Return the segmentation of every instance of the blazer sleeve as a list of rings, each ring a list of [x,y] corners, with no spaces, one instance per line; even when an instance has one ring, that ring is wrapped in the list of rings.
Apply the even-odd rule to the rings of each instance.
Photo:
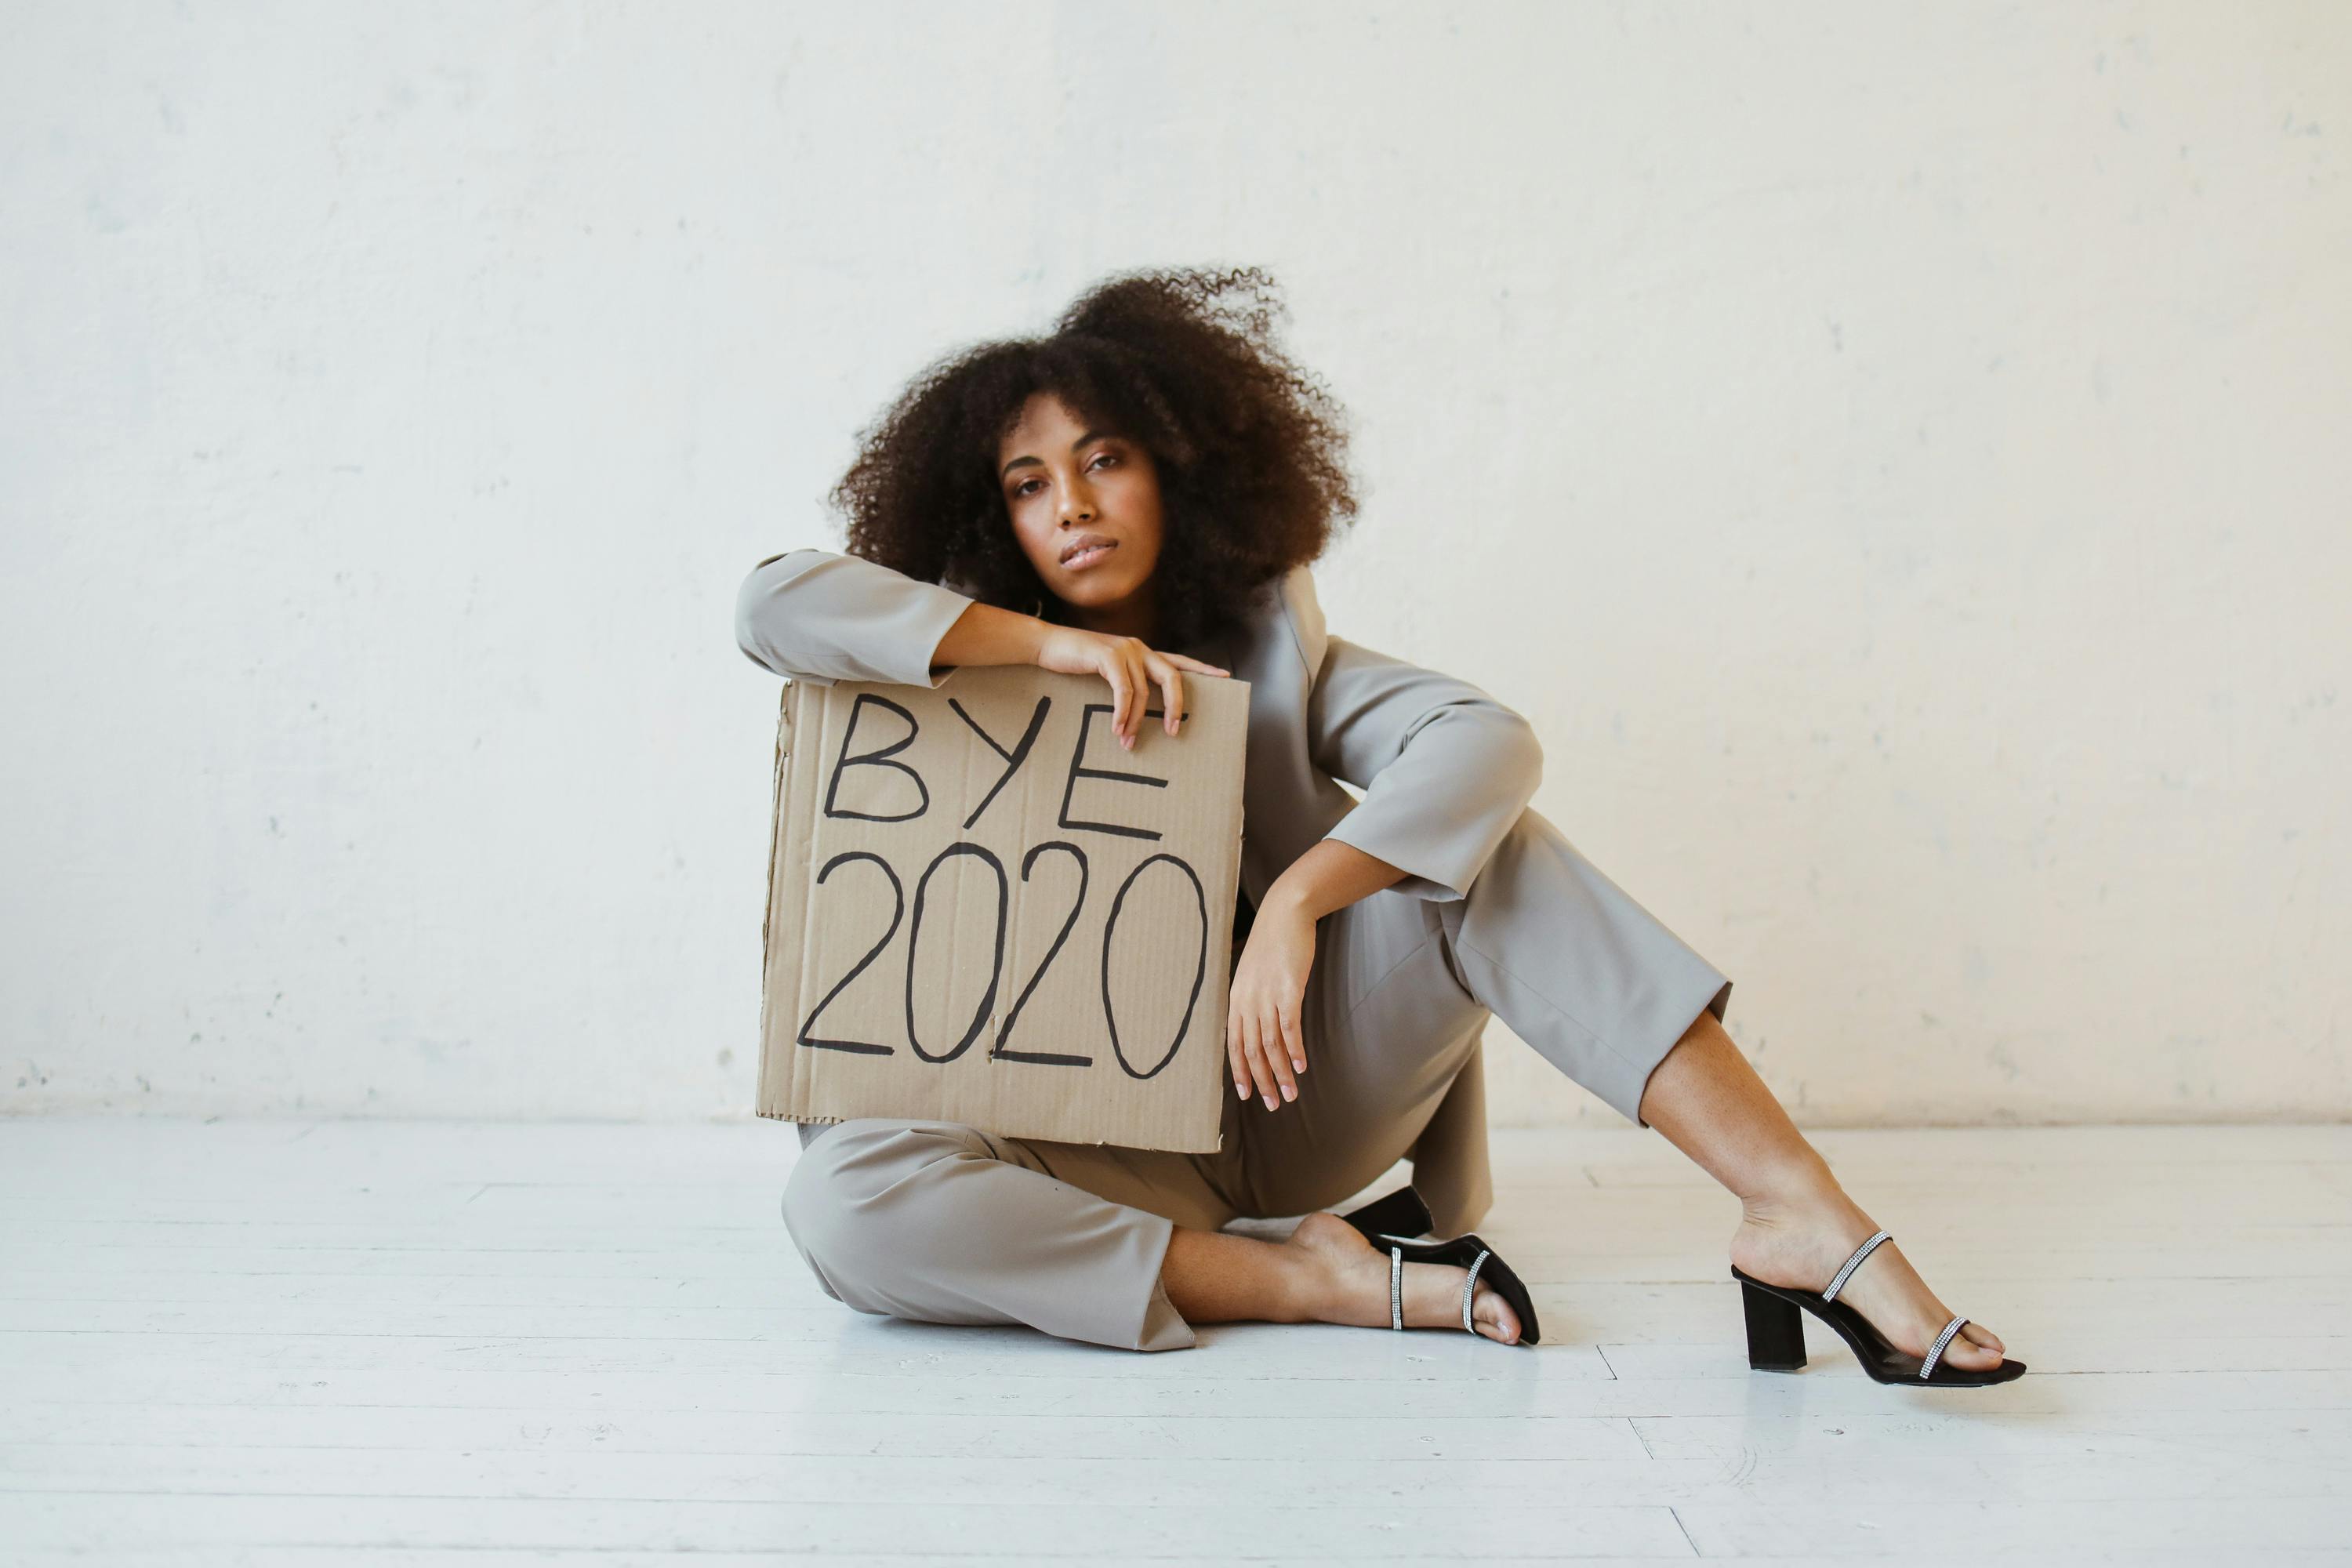
[[[1364,791],[1364,798],[1326,835],[1401,868],[1408,874],[1394,887],[1435,902],[1460,900],[1536,793],[1542,772],[1542,751],[1530,721],[1475,686],[1331,636],[1308,702],[1311,760],[1323,771]]]
[[[802,549],[766,558],[751,572],[739,591],[735,615],[737,644],[751,660],[777,674],[815,686],[840,680],[876,681],[936,688],[949,670],[931,671],[931,657],[944,635],[976,599],[862,558],[814,549]]]

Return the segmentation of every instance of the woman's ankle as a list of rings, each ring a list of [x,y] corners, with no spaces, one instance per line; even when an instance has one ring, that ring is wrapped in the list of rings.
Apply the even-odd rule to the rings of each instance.
[[[1161,1284],[1177,1311],[1190,1322],[1268,1321],[1284,1322],[1313,1321],[1307,1307],[1318,1287],[1309,1262],[1286,1243],[1180,1226],[1174,1228],[1161,1271]]]
[[[1815,1157],[1792,1161],[1768,1173],[1748,1191],[1739,1194],[1744,1223],[1771,1226],[1812,1224],[1863,1216],[1863,1212],[1839,1184],[1824,1160]]]
[[[1286,1250],[1290,1254],[1286,1298],[1291,1314],[1286,1321],[1361,1325],[1376,1309],[1381,1321],[1386,1322],[1385,1282],[1388,1264],[1387,1256],[1373,1249],[1338,1215],[1320,1213],[1305,1217]]]

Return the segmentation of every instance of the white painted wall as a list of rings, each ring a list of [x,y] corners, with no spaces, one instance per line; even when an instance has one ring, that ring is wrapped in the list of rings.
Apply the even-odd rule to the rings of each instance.
[[[1480,682],[1537,720],[1549,750],[1539,810],[1735,977],[1734,1031],[1811,1122],[2341,1117],[2352,1111],[2347,1009],[2352,540],[2352,9],[2336,4],[1003,6],[16,4],[0,16],[0,1109],[571,1115],[740,1114],[751,1100],[774,681],[732,645],[733,591],[758,556],[841,537],[820,502],[864,422],[933,355],[976,338],[1039,329],[1083,285],[1130,265],[1260,261],[1288,287],[1297,350],[1357,412],[1368,516],[1318,574],[1335,631]],[[1496,1028],[1495,1119],[1605,1118]]]

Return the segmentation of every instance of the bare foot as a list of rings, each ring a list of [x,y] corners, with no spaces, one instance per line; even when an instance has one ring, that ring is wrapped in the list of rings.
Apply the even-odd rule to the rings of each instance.
[[[1731,1243],[1731,1262],[1764,1283],[1818,1292],[1827,1286],[1845,1259],[1879,1227],[1835,1184],[1796,1200],[1748,1205]],[[1953,1314],[1929,1289],[1891,1239],[1876,1247],[1838,1294],[1837,1300],[1852,1306],[1898,1350],[1923,1357]],[[2000,1365],[2006,1346],[1989,1329],[1970,1321],[1947,1348],[1941,1361],[1964,1370],[1985,1371]]]
[[[1304,1307],[1312,1321],[1379,1328],[1390,1327],[1391,1258],[1372,1246],[1357,1229],[1333,1213],[1306,1215],[1286,1243],[1312,1259]],[[1461,1294],[1469,1271],[1462,1267],[1407,1262],[1402,1270],[1402,1317],[1407,1327],[1459,1327]],[[1477,1333],[1507,1345],[1517,1342],[1521,1326],[1510,1306],[1481,1279],[1473,1303],[1473,1321]]]

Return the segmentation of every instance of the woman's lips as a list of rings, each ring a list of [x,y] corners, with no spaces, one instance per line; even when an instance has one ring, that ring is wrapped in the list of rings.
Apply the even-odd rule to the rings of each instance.
[[[1114,542],[1087,548],[1062,563],[1066,570],[1074,572],[1085,570],[1105,559],[1117,546]]]

